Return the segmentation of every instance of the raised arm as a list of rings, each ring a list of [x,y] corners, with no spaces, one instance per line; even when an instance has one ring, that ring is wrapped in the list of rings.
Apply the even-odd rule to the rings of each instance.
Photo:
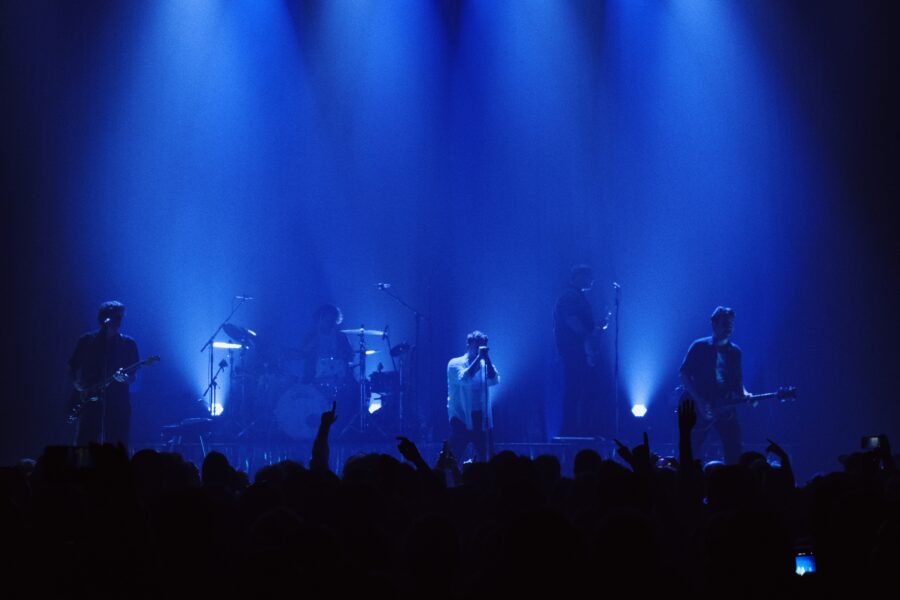
[[[336,408],[336,402],[332,403],[332,410],[321,413],[320,424],[313,444],[310,462],[310,469],[316,469],[329,470],[330,449],[328,440],[331,426],[337,421]]]

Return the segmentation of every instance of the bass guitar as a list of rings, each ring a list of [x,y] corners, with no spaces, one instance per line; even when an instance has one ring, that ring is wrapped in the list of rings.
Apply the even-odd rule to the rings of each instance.
[[[78,419],[83,408],[87,403],[96,402],[100,400],[104,391],[113,383],[118,380],[115,378],[119,375],[131,376],[139,369],[144,366],[151,365],[161,360],[159,355],[155,355],[123,368],[117,370],[115,374],[101,382],[79,391],[74,391],[70,403],[70,409],[66,420],[70,423],[74,423]]]
[[[777,400],[783,403],[789,401],[797,400],[797,387],[789,386],[781,387],[775,392],[756,394],[732,394],[712,406],[697,402],[697,424],[694,429],[705,429],[710,427],[718,420],[723,418],[735,406],[750,404],[755,406],[759,402],[771,400]],[[676,397],[679,398],[679,403],[692,398],[682,384],[676,388]]]

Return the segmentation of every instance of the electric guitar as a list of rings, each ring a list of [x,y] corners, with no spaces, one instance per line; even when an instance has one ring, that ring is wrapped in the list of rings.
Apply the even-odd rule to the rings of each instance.
[[[129,376],[133,375],[138,369],[144,366],[151,365],[161,360],[159,355],[155,355],[123,368],[117,370],[115,374],[109,377],[102,382],[91,386],[81,391],[75,390],[70,400],[70,410],[66,420],[70,423],[74,423],[78,418],[86,403],[99,401],[102,396],[103,391],[116,381],[116,375],[120,373]]]
[[[603,334],[609,327],[612,311],[607,311],[601,322],[596,325],[594,329],[583,341],[584,352],[588,366],[592,368],[597,367],[600,361]]]
[[[694,429],[705,429],[710,427],[718,420],[723,418],[730,409],[736,406],[747,404],[755,405],[760,401],[777,400],[783,403],[789,401],[797,400],[797,387],[789,386],[780,388],[775,392],[756,394],[731,394],[723,400],[712,406],[697,402],[697,424]],[[682,384],[675,389],[680,402],[692,398]]]

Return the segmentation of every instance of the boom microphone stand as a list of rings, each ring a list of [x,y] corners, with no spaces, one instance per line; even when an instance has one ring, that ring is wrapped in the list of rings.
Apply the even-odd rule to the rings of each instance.
[[[617,438],[620,437],[620,417],[619,394],[619,365],[620,361],[619,348],[619,334],[620,330],[619,321],[621,290],[621,286],[617,282],[613,282],[614,295],[615,317],[614,357],[614,395],[615,417],[615,433]]]
[[[218,334],[229,321],[236,312],[249,297],[243,296],[235,296],[238,302],[232,309],[228,316],[222,321],[214,332],[200,350],[201,353],[209,348],[208,377],[209,385],[204,393],[204,397],[209,392],[209,411],[211,416],[215,416],[216,394],[218,385],[216,381],[219,373],[215,372],[213,341]]]
[[[412,413],[414,414],[416,421],[415,425],[417,434],[420,427],[418,406],[419,378],[418,374],[419,366],[419,362],[418,358],[420,338],[420,329],[422,321],[427,319],[423,314],[390,290],[392,284],[386,283],[379,283],[375,286],[412,313],[414,317],[414,344],[411,350],[411,367],[410,365],[411,381]],[[408,392],[402,389],[399,411],[400,415],[409,414],[403,408],[404,403],[410,398],[404,398]],[[401,418],[400,428],[404,431],[408,430]]]

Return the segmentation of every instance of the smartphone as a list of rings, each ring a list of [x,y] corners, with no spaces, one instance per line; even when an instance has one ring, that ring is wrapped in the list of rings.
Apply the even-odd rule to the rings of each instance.
[[[798,550],[795,554],[795,573],[802,576],[808,573],[815,573],[816,571],[815,556],[812,550],[806,549],[802,550]]]
[[[865,436],[861,438],[861,448],[866,450],[870,450],[875,449],[880,447],[880,437],[876,435],[877,436]]]

